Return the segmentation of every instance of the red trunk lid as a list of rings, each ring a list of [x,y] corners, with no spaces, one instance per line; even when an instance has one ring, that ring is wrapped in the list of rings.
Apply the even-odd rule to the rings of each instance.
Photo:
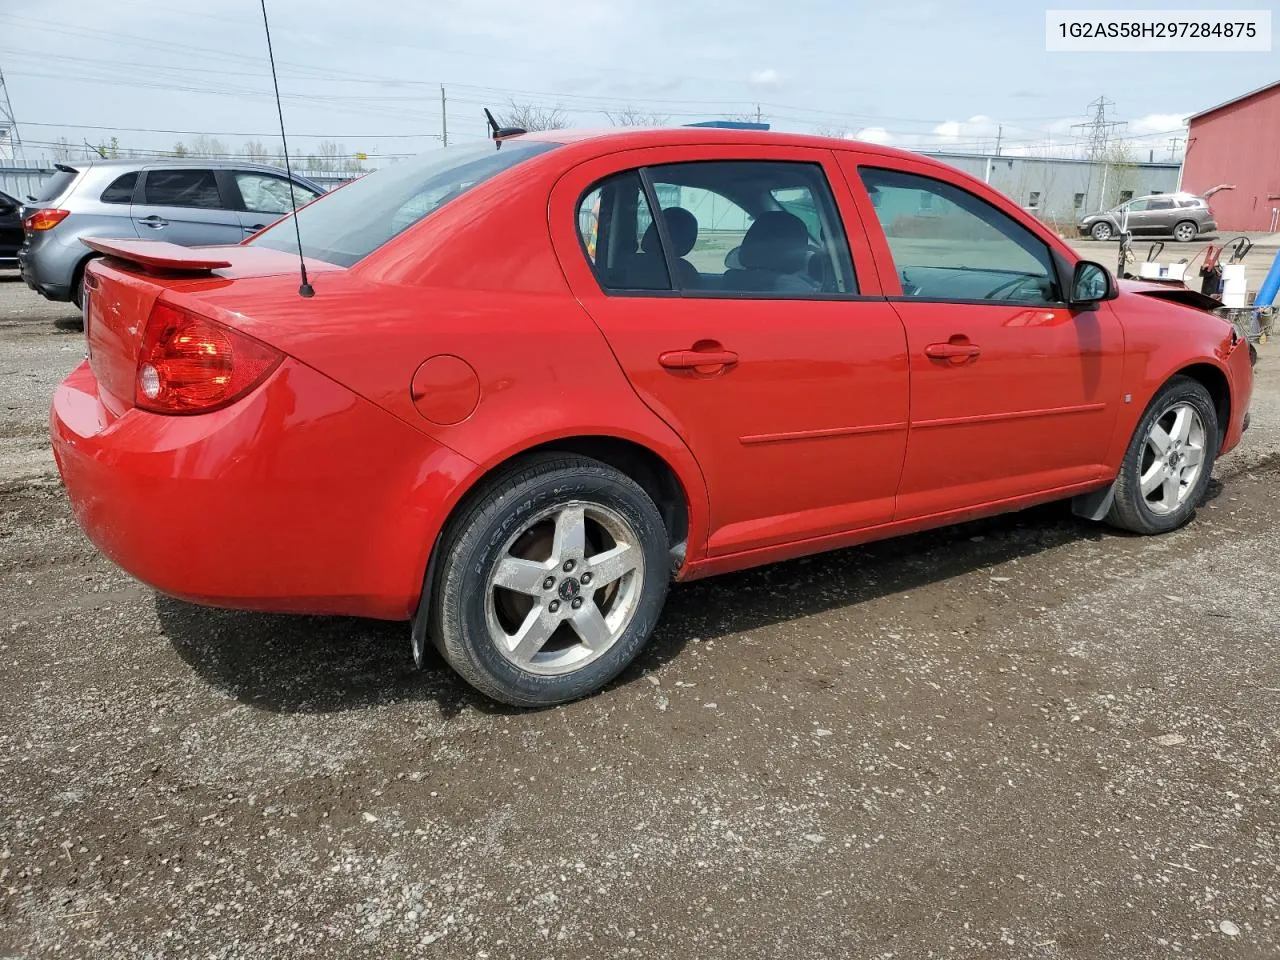
[[[212,283],[221,286],[243,278],[298,274],[297,256],[263,247],[242,246],[190,248],[159,241],[93,239],[84,242],[106,256],[92,262],[86,272],[84,308],[85,328],[90,364],[99,386],[99,399],[110,413],[118,415],[133,406],[139,351],[154,304],[165,290],[187,290]],[[320,273],[344,269],[321,261],[307,260],[308,273]]]

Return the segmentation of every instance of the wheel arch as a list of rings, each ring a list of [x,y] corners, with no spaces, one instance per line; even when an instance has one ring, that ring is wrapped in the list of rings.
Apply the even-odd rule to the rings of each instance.
[[[103,255],[85,247],[85,253],[76,263],[72,271],[69,290],[69,294],[73,303],[79,303],[80,292],[84,279],[85,273],[90,262],[96,259],[100,259]]]
[[[420,658],[425,645],[430,606],[439,572],[440,547],[451,523],[496,481],[533,456],[552,452],[570,453],[590,457],[612,466],[639,484],[654,501],[666,527],[673,574],[685,565],[689,544],[701,545],[706,539],[705,483],[691,454],[685,451],[688,461],[677,466],[674,451],[661,452],[658,445],[618,433],[593,432],[544,438],[504,452],[478,467],[457,490],[430,546],[424,567],[422,587],[412,620],[412,636],[415,658]]]
[[[1213,401],[1218,418],[1219,443],[1221,443],[1230,422],[1231,406],[1231,395],[1230,382],[1225,371],[1216,365],[1207,361],[1190,364],[1175,371],[1163,380],[1160,387],[1176,376],[1185,376],[1198,382],[1205,387]]]

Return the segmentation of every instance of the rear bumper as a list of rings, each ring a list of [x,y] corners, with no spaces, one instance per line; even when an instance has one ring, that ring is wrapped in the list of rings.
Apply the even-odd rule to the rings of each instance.
[[[406,619],[416,606],[429,551],[459,483],[475,468],[470,462],[309,368],[288,359],[260,388],[234,405],[212,413],[187,417],[159,416],[134,409],[114,418],[98,401],[96,379],[85,362],[56,391],[49,420],[53,450],[77,521],[98,548],[124,570],[158,590],[192,602],[243,609]]]
[[[63,243],[56,229],[39,234],[27,234],[25,242],[17,251],[17,259],[21,277],[29,287],[48,299],[56,301],[70,301],[74,276],[77,268],[88,252],[75,238],[69,243]]]

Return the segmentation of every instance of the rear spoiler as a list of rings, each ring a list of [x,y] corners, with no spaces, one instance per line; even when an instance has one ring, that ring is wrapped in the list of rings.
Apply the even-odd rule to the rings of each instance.
[[[232,266],[231,261],[210,252],[216,248],[190,248],[164,241],[151,240],[82,238],[82,243],[97,252],[135,264],[145,270],[172,273],[204,273]]]

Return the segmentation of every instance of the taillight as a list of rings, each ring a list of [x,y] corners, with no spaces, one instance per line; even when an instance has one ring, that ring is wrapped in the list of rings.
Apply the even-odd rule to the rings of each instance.
[[[23,225],[26,230],[37,232],[51,229],[60,223],[69,215],[70,211],[59,209],[40,209],[28,214],[23,221]]]
[[[135,388],[135,406],[157,413],[180,414],[208,412],[231,403],[260,383],[283,360],[283,355],[268,345],[205,317],[158,301],[151,313],[140,351]]]

